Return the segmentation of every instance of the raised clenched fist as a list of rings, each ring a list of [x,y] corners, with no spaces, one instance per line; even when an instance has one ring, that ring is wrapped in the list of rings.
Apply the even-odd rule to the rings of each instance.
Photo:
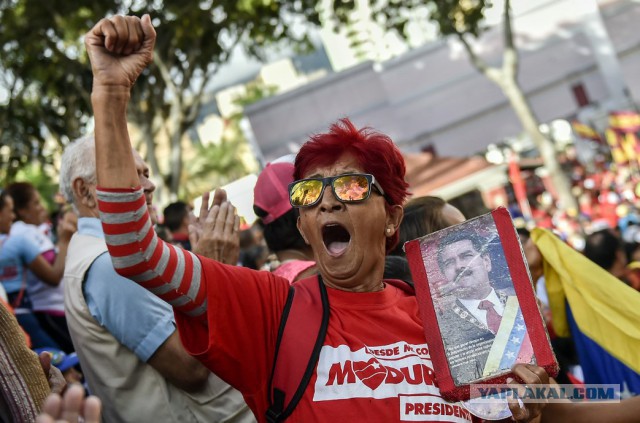
[[[153,61],[153,51],[155,43],[156,34],[148,14],[141,18],[134,16],[117,16],[101,19],[85,36],[85,44],[91,63],[94,80],[93,84],[94,90],[99,87],[123,87],[130,88],[144,69]]]

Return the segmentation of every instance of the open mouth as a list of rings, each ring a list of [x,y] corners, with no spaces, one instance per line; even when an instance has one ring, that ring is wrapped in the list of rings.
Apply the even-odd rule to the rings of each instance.
[[[322,234],[324,245],[331,256],[340,256],[348,247],[351,237],[350,233],[342,225],[333,223],[335,224],[328,224],[322,228]]]

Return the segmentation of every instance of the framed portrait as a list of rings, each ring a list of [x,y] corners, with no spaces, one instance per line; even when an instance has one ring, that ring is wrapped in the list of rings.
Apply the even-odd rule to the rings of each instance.
[[[504,383],[511,374],[511,367],[517,363],[529,363],[544,367],[551,376],[557,374],[558,366],[550,345],[548,334],[538,307],[526,260],[510,215],[505,208],[499,208],[490,213],[406,243],[405,248],[416,288],[416,293],[428,343],[440,389],[445,398],[456,401],[469,399],[470,385],[481,383]]]

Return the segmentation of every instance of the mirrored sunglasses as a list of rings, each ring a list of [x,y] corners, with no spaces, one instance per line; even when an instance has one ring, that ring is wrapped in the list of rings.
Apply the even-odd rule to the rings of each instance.
[[[338,200],[344,203],[355,203],[363,201],[370,197],[371,187],[375,187],[378,192],[384,196],[384,191],[371,174],[351,173],[353,174],[345,174],[323,178],[312,178],[295,181],[288,185],[290,202],[293,207],[309,207],[314,205],[319,202],[326,186],[330,185],[335,196]]]

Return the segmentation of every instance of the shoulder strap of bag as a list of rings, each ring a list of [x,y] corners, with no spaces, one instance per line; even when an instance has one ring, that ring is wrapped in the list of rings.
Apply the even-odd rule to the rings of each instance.
[[[272,372],[269,384],[270,406],[266,413],[267,422],[276,423],[284,421],[292,412],[302,397],[308,385],[319,357],[320,351],[325,338],[329,319],[329,306],[327,294],[322,278],[318,275],[298,282],[291,286],[283,312],[279,328]]]
[[[290,288],[281,319],[276,345],[273,368],[269,385],[270,406],[266,413],[267,423],[276,423],[283,422],[293,411],[304,394],[317,363],[326,334],[329,318],[329,305],[326,289],[320,275],[294,283]],[[415,290],[412,284],[399,280],[386,280],[384,282],[415,296]]]
[[[413,283],[411,282],[398,279],[385,279],[384,282],[389,285],[391,285],[405,292],[410,295],[415,295],[415,288]]]

